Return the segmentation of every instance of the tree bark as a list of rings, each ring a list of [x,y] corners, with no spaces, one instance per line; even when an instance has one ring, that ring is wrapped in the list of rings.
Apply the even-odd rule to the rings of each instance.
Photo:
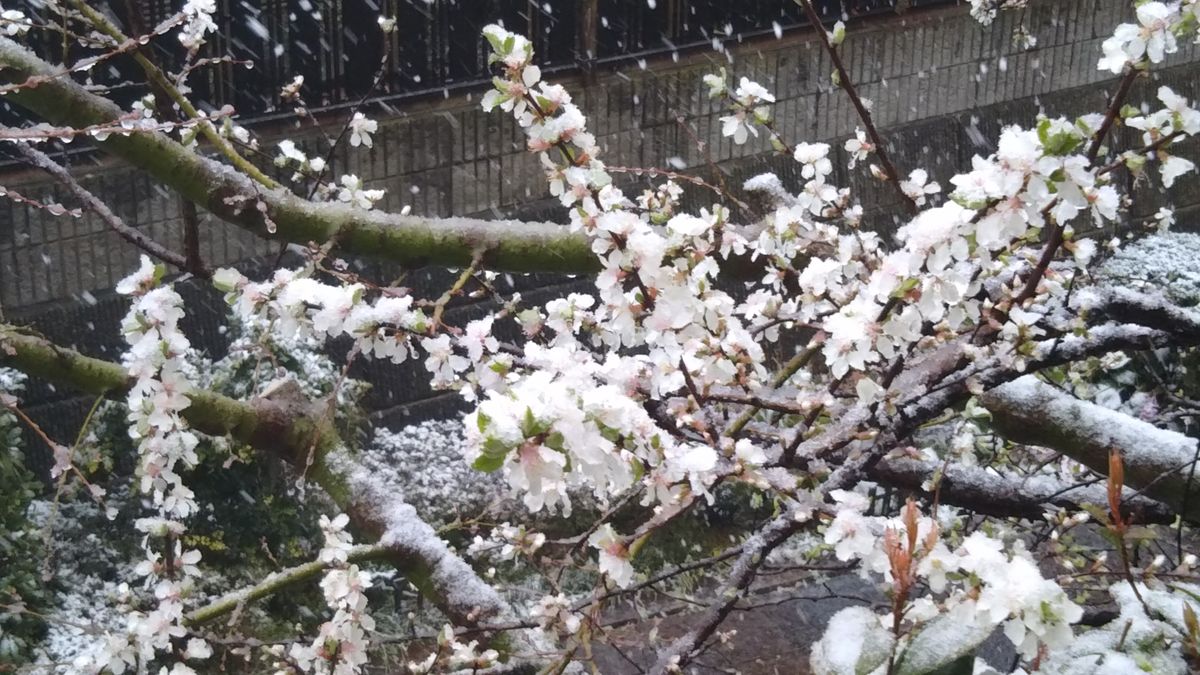
[[[329,565],[319,561],[310,561],[269,575],[257,584],[228,593],[210,603],[187,614],[184,623],[193,627],[212,622],[225,615],[238,611],[249,603],[278,593],[294,585],[309,581],[329,569]],[[348,554],[346,562],[355,564],[368,561],[388,558],[389,552],[385,547],[378,545],[371,546],[355,546]]]
[[[510,613],[501,596],[451,551],[396,490],[362,467],[343,446],[333,425],[307,401],[282,396],[240,401],[199,389],[189,394],[190,403],[182,415],[193,428],[209,435],[228,436],[286,462],[322,488],[350,518],[356,532],[376,540],[388,550],[384,558],[401,572],[457,625],[470,626]],[[11,366],[33,377],[95,395],[118,395],[126,391],[132,382],[121,365],[85,356],[9,326],[0,325],[0,365]]]
[[[1039,519],[1048,510],[1060,508],[1078,511],[1089,505],[1107,508],[1106,488],[1101,485],[1087,485],[1073,486],[1045,476],[1024,476],[953,464],[944,466],[940,463],[903,458],[884,458],[869,473],[870,478],[884,485],[918,493],[931,501],[935,494],[926,488],[927,481],[935,479],[937,497],[940,503],[955,505],[985,515]],[[1134,493],[1126,488],[1124,504],[1132,521],[1142,523],[1168,524],[1174,521],[1176,513],[1165,504]]]
[[[1165,504],[1189,521],[1200,522],[1200,486],[1190,470],[1198,455],[1197,440],[1176,432],[1160,429],[1146,422],[1092,403],[1079,400],[1030,375],[988,391],[981,398],[982,404],[991,412],[994,426],[1003,436],[1014,441],[1047,447],[1059,451],[1103,475],[1107,475],[1110,450],[1120,451],[1126,484]]]
[[[412,266],[431,265],[466,267],[482,252],[484,265],[492,269],[515,272],[586,273],[599,271],[599,259],[592,253],[587,237],[558,224],[462,218],[431,218],[367,211],[340,204],[311,202],[282,189],[267,190],[237,170],[201,156],[160,132],[138,131],[123,135],[115,133],[103,140],[91,139],[105,151],[141,169],[216,216],[265,237],[302,244],[335,241],[340,252],[382,258]],[[54,125],[78,128],[111,123],[124,113],[112,102],[85,90],[63,73],[64,68],[52,66],[10,39],[0,37],[0,81],[9,84],[29,83],[6,98]]]

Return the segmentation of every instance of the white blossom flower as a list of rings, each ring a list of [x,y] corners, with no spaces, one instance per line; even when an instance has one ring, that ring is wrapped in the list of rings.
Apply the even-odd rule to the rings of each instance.
[[[848,167],[850,169],[854,169],[858,162],[864,161],[875,148],[873,144],[868,141],[866,133],[860,128],[856,128],[855,133],[855,137],[847,140],[844,145],[845,150],[850,156]]]
[[[606,523],[589,536],[588,544],[599,551],[599,564],[601,572],[610,578],[621,587],[627,587],[633,583],[634,577],[634,570],[629,561],[629,554],[622,540],[610,524]]]
[[[727,84],[723,72],[721,75],[715,74],[707,74],[703,76],[702,80],[704,84],[708,89],[709,98],[717,98],[727,93]]]
[[[1160,233],[1168,231],[1175,222],[1174,211],[1167,207],[1161,207],[1153,216]]]
[[[828,175],[832,173],[833,168],[828,156],[830,145],[823,143],[798,143],[793,154],[796,161],[802,164],[801,174],[803,178],[823,183]]]
[[[1176,17],[1175,6],[1155,1],[1141,3],[1136,9],[1137,24],[1120,24],[1115,30],[1113,36],[1105,40],[1102,46],[1104,57],[1098,62],[1098,68],[1115,74],[1121,72],[1127,64],[1136,64],[1146,57],[1153,63],[1161,63],[1166,53],[1174,53],[1177,48],[1176,39],[1170,28]]]
[[[452,342],[448,335],[443,334],[432,338],[422,338],[420,342],[421,347],[429,354],[425,362],[426,369],[432,374],[434,387],[452,384],[457,378],[456,373],[463,371],[471,365],[471,361],[454,353]]]
[[[1173,186],[1176,179],[1180,176],[1195,170],[1195,164],[1191,161],[1175,155],[1171,155],[1162,161],[1160,168],[1163,185],[1169,188]]]
[[[184,653],[184,658],[201,660],[209,658],[212,654],[212,648],[205,640],[198,638],[190,638],[187,643]]]
[[[377,189],[364,189],[362,180],[354,175],[343,175],[340,180],[342,187],[337,195],[340,201],[365,210],[372,209],[375,203],[383,198],[385,191]]]
[[[180,42],[189,49],[195,49],[205,42],[205,34],[218,30],[213,18],[216,11],[216,0],[188,0],[183,4],[182,13],[185,20],[179,35]]]
[[[900,180],[900,186],[902,191],[919,206],[923,206],[926,202],[926,196],[940,192],[941,188],[939,184],[935,182],[928,182],[928,175],[926,171],[922,169],[915,169],[910,174],[907,180]]]
[[[351,133],[350,138],[350,144],[355,147],[362,145],[368,148],[372,148],[373,144],[371,135],[377,131],[379,124],[375,121],[367,118],[360,112],[355,112],[349,124]]]
[[[538,624],[541,629],[552,634],[564,633],[570,635],[575,634],[579,629],[581,622],[578,616],[572,611],[566,597],[561,594],[545,596],[538,600],[530,611],[530,615]]]
[[[732,137],[734,143],[738,145],[744,144],[751,135],[757,137],[758,134],[757,130],[752,122],[747,121],[747,113],[739,110],[736,114],[720,117],[719,120],[722,124],[722,135],[726,137]]]
[[[290,140],[283,140],[278,143],[278,147],[281,154],[277,160],[277,164],[284,165],[288,160],[302,165],[308,161],[307,156],[301,151],[297,147],[294,141]]]
[[[29,20],[23,12],[17,10],[5,9],[0,12],[0,29],[6,35],[11,37],[27,33],[31,25]]]
[[[767,89],[755,82],[750,80],[746,77],[742,77],[735,92],[735,97],[744,104],[748,106],[760,102],[774,103],[776,99]]]
[[[1158,89],[1157,96],[1164,105],[1165,112],[1170,114],[1169,120],[1172,130],[1178,130],[1192,136],[1200,134],[1200,111],[1190,105],[1186,98],[1177,94],[1169,87],[1163,86]]]

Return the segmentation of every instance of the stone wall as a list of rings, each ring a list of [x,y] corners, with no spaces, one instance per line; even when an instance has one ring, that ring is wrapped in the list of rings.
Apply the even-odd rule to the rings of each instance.
[[[874,101],[874,113],[902,172],[921,165],[943,181],[979,154],[988,154],[1003,123],[1031,121],[1038,111],[1067,114],[1102,109],[1116,80],[1095,67],[1102,41],[1130,10],[1123,0],[1036,1],[1023,15],[1024,24],[1039,38],[1036,50],[1016,51],[1009,38],[1021,15],[1006,12],[992,29],[981,28],[960,9],[938,10],[868,20],[851,27],[842,51],[862,95]],[[777,92],[776,114],[781,133],[791,141],[836,140],[853,132],[857,121],[845,95],[830,84],[831,63],[808,33],[735,46],[728,54],[701,53],[566,83],[587,115],[609,165],[655,167],[685,164],[708,178],[714,161],[732,185],[762,170],[773,170],[787,181],[794,177],[795,162],[771,155],[764,139],[737,147],[719,135],[721,109],[707,99],[700,77],[724,64],[734,77],[749,76]],[[415,212],[436,215],[513,215],[543,218],[562,217],[548,193],[536,159],[524,152],[519,130],[504,114],[484,115],[474,101],[462,98],[417,103],[382,120],[373,151],[353,149],[338,156],[336,171],[356,173],[388,191],[386,209],[410,204]],[[125,308],[108,289],[134,266],[138,254],[90,215],[78,220],[55,218],[6,202],[0,205],[0,301],[10,319],[29,321],[52,337],[98,355],[114,356],[120,348],[117,323]],[[105,160],[95,166],[76,166],[88,186],[108,199],[123,217],[170,245],[180,242],[176,197],[130,168]],[[432,395],[419,368],[373,366],[371,379],[378,383],[368,403],[382,421],[391,424],[447,413],[453,398]],[[273,253],[279,247],[204,215],[203,254],[210,264],[224,264]],[[214,353],[223,351],[222,304],[212,290],[188,283],[191,316],[186,327],[194,342]],[[1146,100],[1161,82],[1195,98],[1200,92],[1200,49],[1181,44],[1181,52],[1134,91],[1134,100]],[[887,230],[897,212],[894,193],[839,161],[835,181],[853,187],[876,225]],[[1129,215],[1143,218],[1168,203],[1184,213],[1200,204],[1200,182],[1182,179],[1170,194],[1137,186]],[[32,391],[31,402],[43,419],[68,420],[63,413],[86,404],[45,388]],[[36,199],[58,193],[34,174],[13,174],[2,183]],[[551,297],[576,281],[535,278],[515,280],[531,299]],[[444,276],[434,270],[413,274],[405,281],[436,294],[446,286]],[[710,196],[693,192],[688,198],[703,205]],[[281,129],[261,128],[265,136],[282,137]],[[684,124],[705,144],[699,149]]]

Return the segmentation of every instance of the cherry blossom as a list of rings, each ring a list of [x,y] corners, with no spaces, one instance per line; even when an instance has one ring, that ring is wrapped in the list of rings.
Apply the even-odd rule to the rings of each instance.
[[[1111,38],[1106,39],[1102,45],[1104,56],[1098,63],[1099,69],[1119,73],[1129,64],[1138,64],[1144,57],[1153,63],[1161,63],[1166,54],[1175,52],[1177,48],[1176,38],[1171,29],[1174,21],[1178,20],[1179,3],[1167,3],[1152,1],[1139,4],[1136,9],[1137,24],[1119,24]]]
[[[358,208],[366,210],[373,208],[374,204],[384,197],[386,191],[379,189],[364,189],[362,180],[354,175],[343,175],[340,180],[341,187],[337,195],[338,200]]]
[[[847,168],[854,169],[858,162],[864,161],[874,149],[873,144],[868,141],[866,133],[860,128],[856,128],[854,137],[846,141],[844,145],[844,149],[850,156]]]
[[[588,540],[589,545],[599,550],[599,563],[601,572],[610,578],[617,584],[623,587],[631,585],[634,579],[634,570],[629,561],[629,554],[621,538],[617,536],[611,525],[605,524],[590,536]]]
[[[206,34],[218,30],[213,18],[216,11],[216,5],[215,0],[187,0],[182,9],[185,20],[183,27],[178,37],[181,43],[189,49],[195,49],[204,43]]]
[[[360,112],[355,112],[348,125],[350,130],[350,144],[355,147],[364,146],[368,148],[372,147],[373,143],[371,135],[377,131],[379,124],[375,121],[367,118]]]
[[[24,13],[18,10],[5,9],[0,12],[0,31],[9,36],[16,36],[26,34],[30,27],[30,22]]]
[[[304,672],[316,675],[355,675],[362,672],[368,661],[368,633],[374,630],[374,621],[366,611],[367,599],[364,592],[372,585],[371,574],[346,561],[353,542],[351,536],[344,530],[350,519],[343,513],[332,519],[322,515],[319,522],[326,542],[319,555],[319,560],[330,567],[320,583],[326,602],[333,614],[332,618],[321,625],[316,636],[311,644],[294,643],[289,650],[289,656]]]

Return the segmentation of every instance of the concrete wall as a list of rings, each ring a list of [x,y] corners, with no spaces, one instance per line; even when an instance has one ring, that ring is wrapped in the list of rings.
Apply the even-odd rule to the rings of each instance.
[[[1024,14],[1024,22],[1039,39],[1037,50],[1019,53],[1008,40],[1021,15],[1006,13],[991,30],[980,27],[959,8],[875,19],[851,27],[842,53],[863,95],[874,101],[874,112],[902,172],[921,165],[943,181],[979,154],[987,154],[1003,123],[1028,123],[1040,111],[1069,114],[1102,109],[1115,80],[1095,67],[1100,43],[1129,11],[1124,0],[1037,1]],[[761,170],[772,170],[788,180],[796,169],[791,159],[771,156],[764,140],[737,147],[720,137],[717,119],[723,112],[707,99],[700,77],[724,63],[734,76],[748,75],[776,91],[778,127],[790,141],[836,140],[851,133],[858,122],[844,94],[829,84],[830,62],[808,34],[739,45],[731,51],[732,64],[721,54],[706,53],[568,83],[587,115],[610,165],[660,167],[675,157],[709,177],[705,156],[675,119],[682,113],[733,186]],[[562,217],[550,200],[536,159],[524,152],[519,130],[505,115],[483,115],[474,101],[461,99],[423,102],[381,121],[374,152],[355,150],[340,155],[337,170],[356,173],[389,190],[387,208],[410,204],[415,212],[435,215],[511,213],[528,217]],[[50,217],[6,202],[0,205],[0,298],[9,319],[28,320],[56,339],[111,358],[120,350],[117,324],[125,306],[107,290],[134,266],[138,252],[108,232],[91,215],[79,220]],[[173,194],[126,167],[110,162],[94,167],[78,166],[90,188],[109,199],[123,217],[169,244],[179,242],[178,207]],[[378,382],[368,404],[389,425],[448,412],[453,398],[433,396],[419,367],[373,367],[371,380]],[[275,252],[278,247],[205,216],[204,255],[209,264],[223,264]],[[224,344],[222,302],[209,288],[185,284],[192,315],[185,326],[195,343],[219,354]],[[1200,93],[1200,49],[1181,44],[1181,52],[1134,91],[1133,100],[1146,100],[1162,82],[1194,98]],[[887,229],[896,213],[894,193],[839,161],[836,182],[854,187],[877,226]],[[1182,179],[1169,194],[1136,185],[1130,216],[1146,216],[1168,203],[1185,212],[1200,205],[1200,181]],[[44,419],[69,419],[63,413],[83,405],[68,394],[41,388],[30,393]],[[30,197],[44,198],[57,191],[39,176],[20,173],[2,182]],[[565,279],[515,279],[531,301],[561,292]],[[447,285],[443,273],[425,271],[408,276],[405,282],[436,295]],[[691,194],[697,204],[707,203],[709,195]],[[475,312],[483,308],[461,307],[455,312]],[[377,268],[384,277],[396,270]]]

